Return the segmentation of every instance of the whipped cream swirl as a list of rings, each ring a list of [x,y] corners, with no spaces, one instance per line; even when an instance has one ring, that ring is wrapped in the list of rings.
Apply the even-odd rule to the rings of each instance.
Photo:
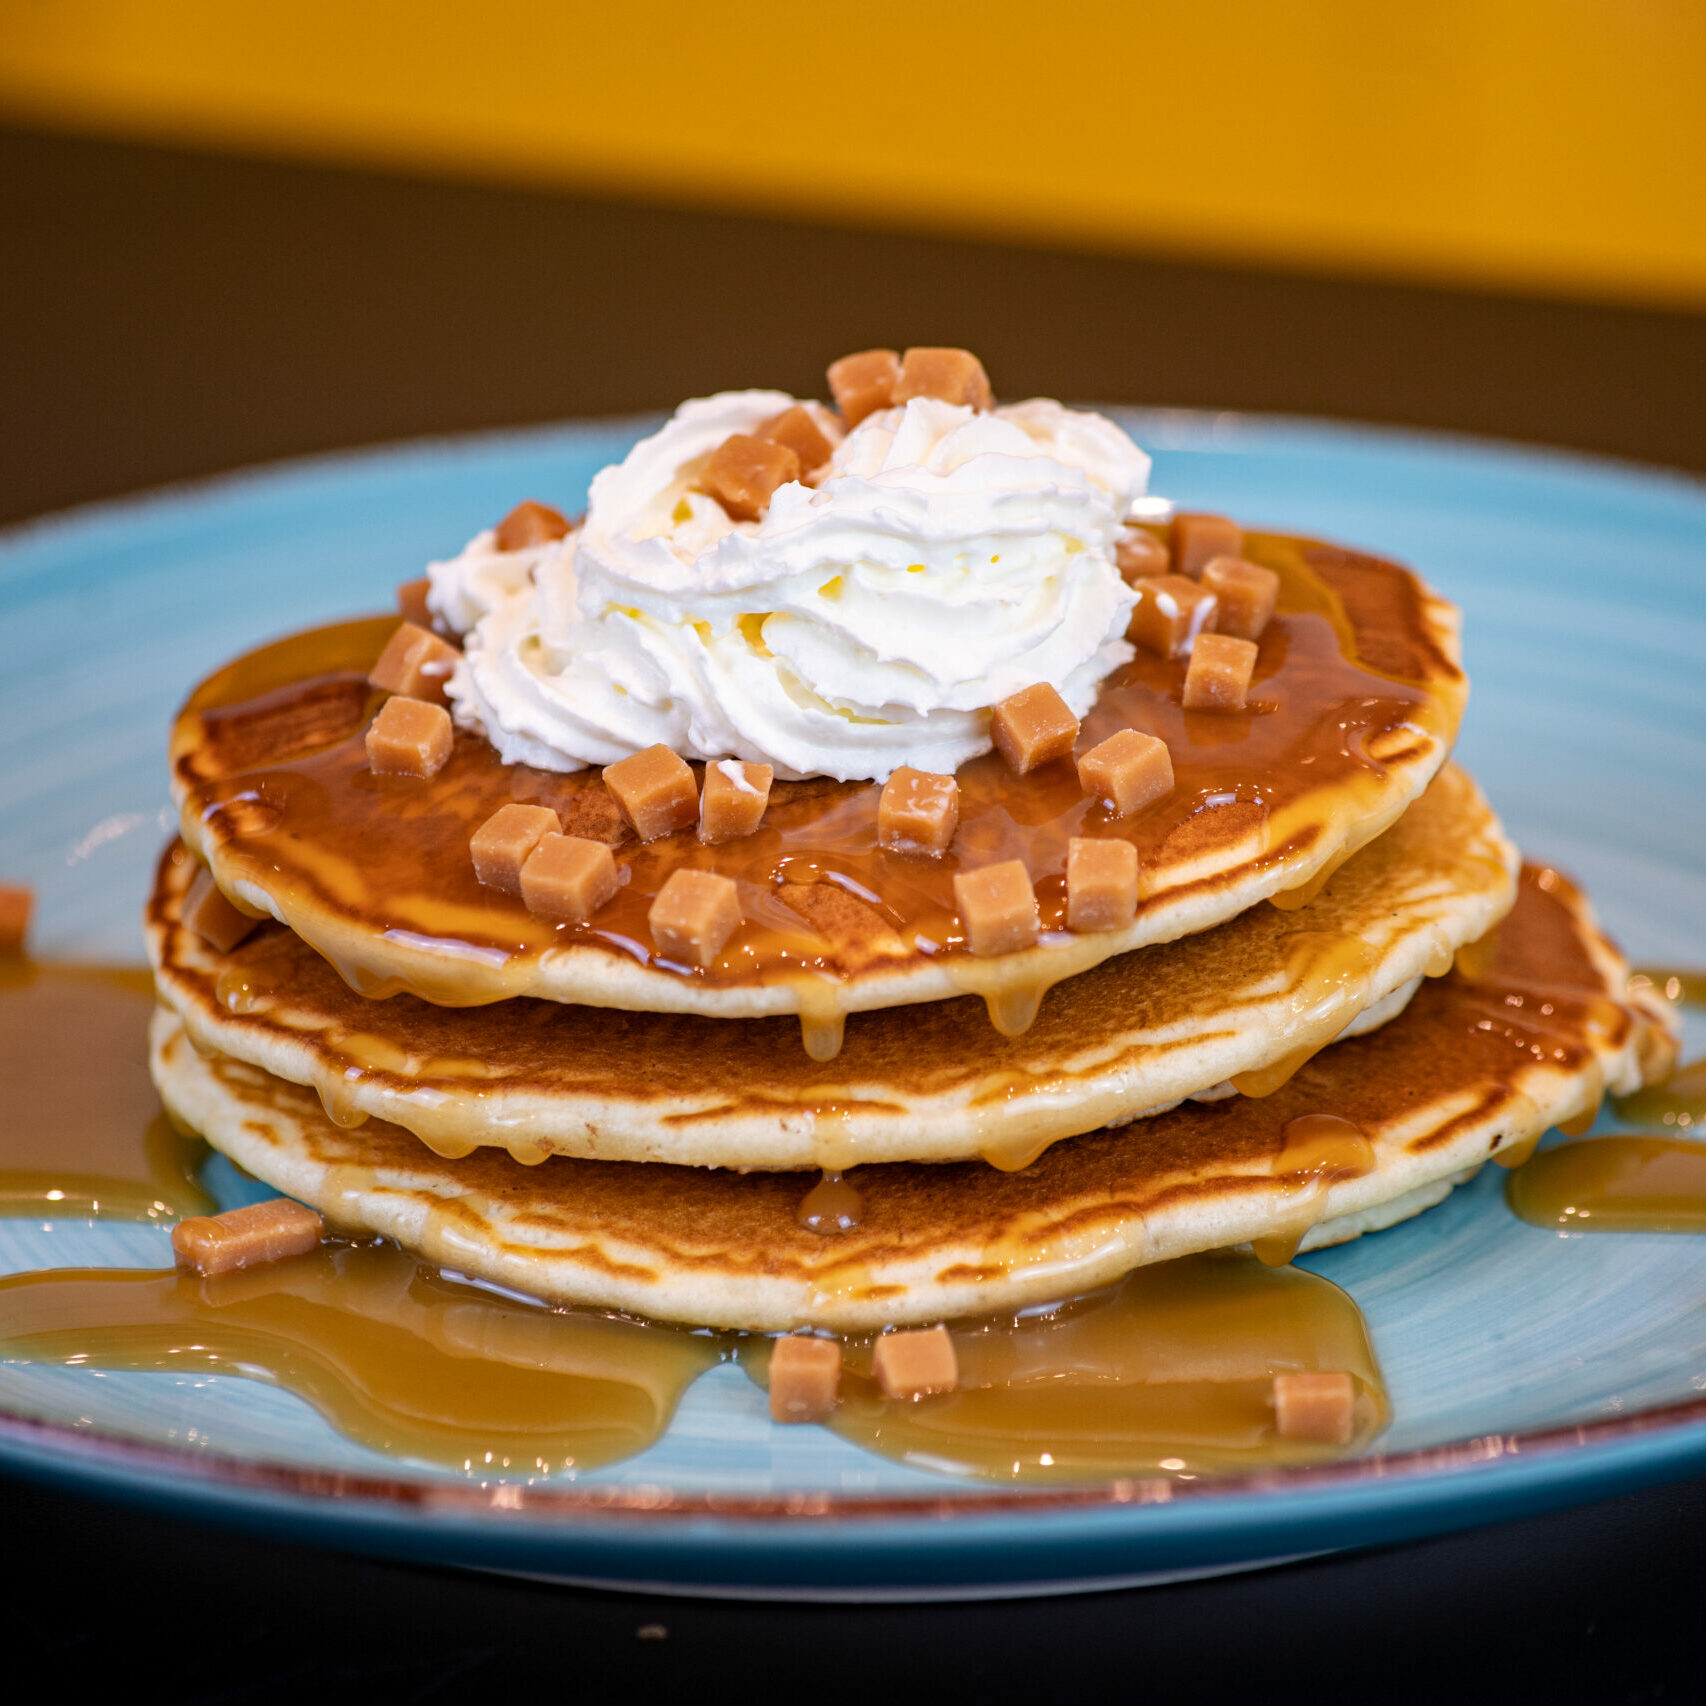
[[[1150,461],[1112,421],[1040,399],[983,412],[924,398],[869,416],[843,438],[810,483],[784,483],[758,522],[735,522],[695,484],[701,461],[732,433],[752,432],[795,400],[781,392],[744,390],[686,402],[665,427],[594,478],[585,525],[571,538],[531,552],[500,553],[483,533],[457,559],[431,566],[431,608],[467,639],[449,689],[460,722],[484,732],[504,759],[560,771],[610,763],[659,742],[692,759],[733,757],[772,764],[780,776],[884,780],[901,764],[947,773],[991,747],[988,708],[1023,687],[1049,681],[1082,717],[1110,672],[1133,655],[1124,635],[1134,598],[1114,563],[1114,538],[1146,485]]]

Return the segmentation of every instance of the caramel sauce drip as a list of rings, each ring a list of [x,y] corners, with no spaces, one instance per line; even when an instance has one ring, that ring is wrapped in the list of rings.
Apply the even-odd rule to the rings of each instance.
[[[801,1201],[796,1217],[799,1224],[817,1233],[828,1235],[851,1230],[859,1224],[863,1211],[863,1200],[858,1190],[846,1181],[841,1171],[825,1168],[820,1180]]]
[[[1179,1476],[1320,1461],[1341,1455],[1341,1448],[1284,1439],[1275,1432],[1271,1378],[1282,1371],[1343,1370],[1352,1373],[1358,1393],[1353,1451],[1367,1444],[1386,1425],[1389,1401],[1363,1316],[1346,1293],[1317,1275],[1293,1268],[1271,1269],[1245,1257],[1193,1256],[1138,1269],[1112,1289],[1047,1310],[953,1326],[961,1382],[954,1393],[912,1401],[886,1401],[871,1375],[871,1340],[849,1341],[844,1348],[843,1400],[827,1425],[862,1447],[924,1467],[1005,1481],[1042,1482],[1144,1474]],[[745,1341],[736,1354],[754,1380],[764,1384],[770,1341]]]
[[[147,1071],[146,1027],[153,1004],[152,980],[146,970],[44,964],[0,956],[0,1085],[4,1094],[4,1148],[0,1155],[0,1214],[129,1220],[165,1220],[209,1211],[212,1202],[194,1181],[206,1151],[200,1141],[177,1132],[162,1111]]]
[[[1108,679],[1081,731],[1085,748],[1128,726],[1159,734],[1170,746],[1178,784],[1170,795],[1126,821],[1084,794],[1067,760],[1019,778],[993,753],[960,769],[961,823],[954,851],[938,860],[891,853],[876,844],[877,783],[777,782],[762,828],[741,840],[706,849],[690,831],[636,844],[594,769],[567,775],[501,764],[485,739],[460,731],[449,763],[432,783],[370,774],[362,734],[379,702],[364,680],[395,619],[372,619],[309,632],[250,653],[208,679],[190,699],[173,745],[187,836],[220,845],[223,874],[263,885],[293,924],[318,911],[347,924],[341,943],[316,943],[360,993],[380,997],[404,988],[442,1005],[472,1004],[514,992],[503,972],[559,946],[586,946],[714,985],[790,982],[798,987],[808,1051],[827,1059],[838,1045],[839,980],[874,966],[948,957],[1006,1033],[1024,1030],[1051,978],[970,957],[955,914],[951,879],[961,868],[1020,857],[1036,878],[1045,947],[1085,946],[1065,930],[1065,858],[1073,835],[1121,835],[1136,843],[1144,871],[1163,874],[1142,905],[1236,857],[1254,866],[1309,852],[1328,797],[1345,825],[1370,814],[1391,761],[1453,732],[1459,674],[1429,643],[1418,585],[1398,567],[1282,536],[1249,534],[1247,553],[1281,574],[1280,610],[1264,635],[1248,712],[1184,712],[1179,703],[1185,663],[1144,652]],[[569,832],[613,844],[624,879],[618,894],[588,923],[551,922],[476,881],[467,849],[473,830],[511,800],[553,806]],[[740,882],[746,921],[710,969],[656,962],[647,912],[665,880],[681,866],[711,867]],[[778,896],[785,884],[828,884],[840,892],[829,914]],[[380,939],[421,952],[400,963],[366,946]]]
[[[662,1435],[687,1384],[724,1355],[717,1337],[589,1313],[567,1313],[512,1300],[441,1275],[388,1245],[347,1245],[255,1269],[205,1279],[176,1271],[59,1269],[0,1279],[0,1353],[7,1361],[131,1370],[237,1374],[283,1386],[308,1402],[345,1436],[376,1450],[461,1469],[469,1475],[519,1477],[591,1468],[636,1454]]]
[[[1333,1114],[1315,1113],[1294,1117],[1283,1127],[1281,1148],[1273,1163],[1272,1173],[1282,1180],[1287,1202],[1281,1209],[1277,1229],[1271,1234],[1251,1241],[1252,1252],[1265,1266],[1282,1267],[1293,1260],[1304,1238],[1323,1216],[1330,1187],[1341,1180],[1363,1177],[1373,1170],[1377,1160],[1367,1134],[1354,1122]]]
[[[1530,1224],[1567,1231],[1706,1233],[1706,1144],[1673,1137],[1644,1135],[1602,1137],[1559,1145],[1537,1155],[1506,1181],[1506,1199],[1513,1212]]]
[[[1230,1081],[1243,1096],[1267,1097],[1285,1084],[1357,1016],[1368,977],[1380,958],[1377,951],[1359,938],[1339,932],[1301,931],[1287,939],[1288,975],[1297,987],[1291,1001],[1291,1022],[1297,1041],[1292,1049],[1270,1065],[1234,1075]]]

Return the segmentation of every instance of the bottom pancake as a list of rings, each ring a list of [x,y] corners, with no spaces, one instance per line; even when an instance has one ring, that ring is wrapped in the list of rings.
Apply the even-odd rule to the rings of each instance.
[[[1014,1309],[1094,1289],[1145,1263],[1249,1242],[1267,1261],[1374,1230],[1430,1206],[1490,1156],[1518,1156],[1551,1125],[1592,1111],[1604,1091],[1625,1093],[1667,1070],[1676,1047],[1661,1005],[1626,993],[1627,966],[1597,931],[1584,898],[1555,871],[1529,866],[1489,964],[1427,981],[1403,1013],[1378,1032],[1329,1047],[1271,1096],[1185,1105],[1141,1123],[1060,1142],[1024,1171],[1002,1172],[981,1163],[869,1165],[845,1176],[858,1198],[856,1226],[826,1237],[800,1223],[800,1176],[555,1157],[529,1168],[496,1151],[442,1160],[402,1129],[374,1119],[351,1131],[330,1122],[314,1092],[224,1055],[198,1055],[176,1015],[160,1008],[153,1029],[153,1075],[169,1111],[258,1178],[321,1209],[340,1228],[390,1237],[442,1267],[541,1297],[703,1325],[771,1331],[809,1325],[845,1332]]]

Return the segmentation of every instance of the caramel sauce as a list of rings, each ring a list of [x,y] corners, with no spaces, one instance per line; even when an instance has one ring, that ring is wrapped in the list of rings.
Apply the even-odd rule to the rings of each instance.
[[[1680,1067],[1663,1081],[1617,1100],[1616,1107],[1621,1118],[1632,1123],[1655,1124],[1684,1131],[1698,1127],[1706,1130],[1706,1056]]]
[[[1568,1231],[1642,1232],[1706,1232],[1706,1144],[1670,1136],[1609,1136],[1563,1144],[1540,1153],[1506,1181],[1506,1202],[1519,1217],[1534,1225]]]
[[[1270,1400],[1274,1373],[1341,1369],[1353,1374],[1358,1394],[1352,1451],[1366,1445],[1388,1421],[1387,1393],[1363,1317],[1347,1294],[1319,1276],[1293,1268],[1270,1269],[1248,1258],[1195,1255],[1138,1269],[1112,1289],[1050,1309],[952,1326],[961,1379],[954,1393],[912,1401],[886,1400],[872,1379],[870,1339],[846,1342],[842,1400],[827,1426],[863,1447],[922,1467],[1008,1481],[1041,1482],[1151,1473],[1179,1476],[1320,1461],[1341,1455],[1341,1448],[1280,1438]],[[765,1383],[770,1340],[743,1341],[736,1354],[755,1382]]]
[[[1361,1009],[1359,999],[1380,956],[1376,950],[1359,938],[1338,932],[1300,931],[1285,939],[1289,977],[1297,986],[1290,1003],[1293,1032],[1300,1040],[1284,1056],[1266,1066],[1234,1075],[1231,1082],[1242,1095],[1261,1098],[1276,1092],[1349,1024]]]
[[[1633,972],[1629,981],[1630,992],[1651,991],[1672,1002],[1695,1007],[1706,1007],[1706,971],[1666,968],[1643,967]]]
[[[1389,765],[1452,735],[1461,676],[1430,642],[1418,585],[1398,567],[1283,536],[1250,534],[1247,553],[1281,574],[1280,608],[1263,637],[1248,712],[1188,713],[1179,704],[1184,664],[1144,652],[1108,680],[1082,728],[1084,748],[1130,726],[1167,740],[1178,781],[1171,795],[1124,821],[1084,794],[1068,761],[1017,778],[994,753],[960,769],[961,822],[954,850],[939,860],[891,853],[876,844],[877,784],[777,783],[762,828],[747,838],[707,849],[688,831],[641,845],[630,837],[595,769],[567,775],[501,764],[485,740],[461,731],[450,761],[433,783],[370,774],[362,734],[378,703],[364,676],[395,622],[386,617],[321,629],[259,649],[215,674],[191,696],[173,744],[187,838],[218,848],[222,879],[256,883],[364,996],[408,990],[442,1005],[479,1004],[517,991],[518,968],[561,946],[585,947],[712,985],[793,985],[809,1053],[827,1059],[838,1048],[844,977],[942,958],[961,986],[986,996],[995,1025],[1012,1035],[1028,1026],[1047,986],[1105,951],[1066,931],[1064,869],[1071,836],[1122,835],[1139,846],[1149,908],[1216,871],[1306,859],[1317,838],[1381,816]],[[468,838],[496,808],[513,800],[553,806],[569,831],[615,845],[623,880],[617,895],[588,923],[552,923],[474,879]],[[1036,878],[1049,969],[974,960],[966,951],[951,893],[957,869],[1021,857]],[[680,866],[715,868],[739,882],[746,921],[710,969],[677,966],[656,957],[647,913],[664,880]],[[837,892],[828,911],[789,891],[824,884]]]
[[[199,1140],[178,1133],[162,1111],[147,1071],[146,1027],[153,1004],[152,980],[146,970],[45,964],[0,956],[0,1082],[4,1095],[4,1142],[0,1154],[0,1215],[166,1221],[208,1211],[212,1204],[194,1177],[207,1151]]]
[[[1287,1201],[1274,1233],[1251,1241],[1252,1252],[1265,1266],[1284,1266],[1294,1259],[1304,1238],[1323,1216],[1330,1187],[1338,1181],[1366,1176],[1376,1166],[1375,1152],[1366,1134],[1355,1122],[1326,1112],[1296,1116],[1283,1127],[1281,1148],[1272,1165],[1273,1174],[1284,1182]]]
[[[564,1312],[508,1298],[435,1272],[389,1245],[324,1246],[309,1256],[206,1279],[176,1271],[66,1269],[0,1278],[0,1360],[97,1368],[237,1375],[282,1386],[306,1400],[345,1436],[376,1450],[460,1469],[471,1475],[535,1476],[591,1468],[634,1455],[661,1437],[686,1386],[725,1353],[718,1337],[590,1313]]]
[[[803,1197],[796,1216],[799,1224],[815,1232],[827,1235],[850,1230],[858,1225],[863,1211],[863,1200],[858,1190],[845,1180],[840,1170],[825,1169],[819,1182]]]

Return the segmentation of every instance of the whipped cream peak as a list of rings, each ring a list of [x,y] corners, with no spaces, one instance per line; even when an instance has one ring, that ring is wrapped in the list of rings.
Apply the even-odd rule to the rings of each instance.
[[[511,551],[499,548],[496,528],[487,528],[476,534],[456,557],[428,565],[429,590],[427,597],[428,610],[451,631],[465,635],[500,604],[533,586],[540,568],[560,557],[572,556],[574,535]]]
[[[758,520],[736,522],[696,482],[705,459],[732,434],[752,434],[797,401],[783,392],[752,389],[693,400],[592,482],[586,522],[575,536],[531,552],[497,553],[483,534],[457,558],[431,567],[433,610],[468,636],[450,690],[460,721],[483,731],[506,760],[561,770],[607,764],[659,742],[692,759],[737,758],[772,764],[779,776],[883,780],[900,765],[947,773],[991,747],[988,708],[1019,689],[1047,680],[1082,717],[1108,674],[1133,655],[1124,637],[1134,598],[1114,563],[1115,537],[1146,488],[1149,460],[1111,420],[1040,399],[984,411],[923,397],[871,414],[838,440],[839,423],[820,413],[834,450],[825,466],[777,488]]]

